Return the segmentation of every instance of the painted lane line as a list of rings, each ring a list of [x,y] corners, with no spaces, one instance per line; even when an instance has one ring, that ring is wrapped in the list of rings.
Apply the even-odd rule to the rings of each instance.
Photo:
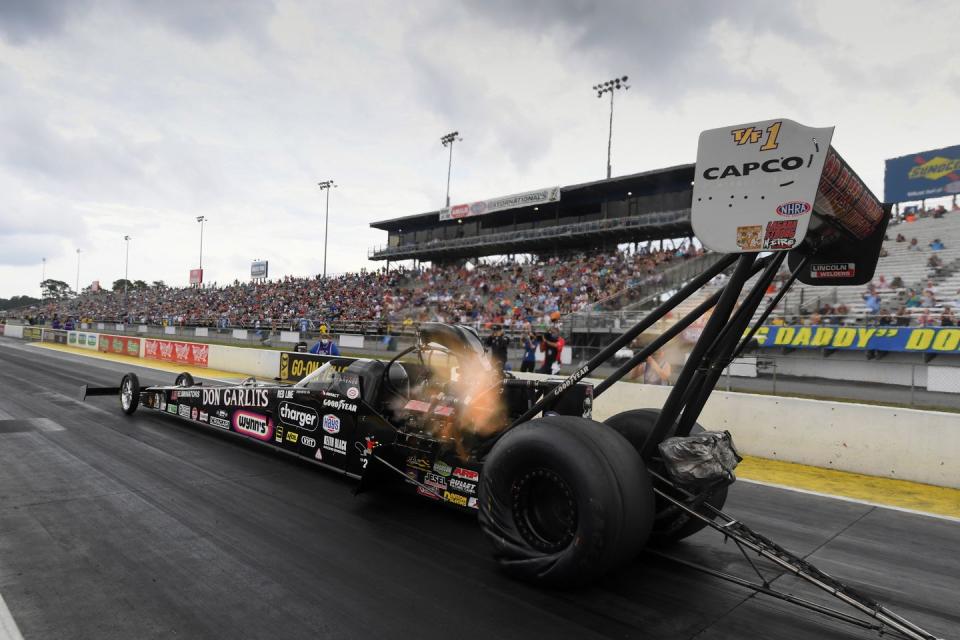
[[[736,481],[781,489],[813,496],[831,499],[879,508],[902,512],[911,514],[960,523],[960,518],[951,516],[890,505],[880,503],[856,498],[820,492],[774,483],[738,477]]]
[[[15,622],[9,609],[1,594],[0,595],[0,640],[23,640],[23,636]]]

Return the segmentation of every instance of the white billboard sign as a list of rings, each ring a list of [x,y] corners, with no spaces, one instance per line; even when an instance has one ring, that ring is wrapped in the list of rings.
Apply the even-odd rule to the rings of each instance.
[[[439,215],[439,220],[444,221],[482,215],[504,210],[526,206],[545,204],[560,201],[560,186],[547,188],[480,201],[467,204],[461,204],[442,209]]]

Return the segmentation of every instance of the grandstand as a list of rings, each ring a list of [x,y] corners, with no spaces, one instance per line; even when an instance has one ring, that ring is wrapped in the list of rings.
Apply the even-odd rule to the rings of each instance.
[[[591,182],[547,189],[455,206],[450,208],[371,223],[371,227],[388,232],[387,244],[369,249],[368,256],[371,260],[416,260],[444,264],[461,259],[477,259],[484,256],[523,254],[557,254],[567,251],[612,251],[618,244],[690,236],[690,205],[692,196],[693,164],[674,167]]]

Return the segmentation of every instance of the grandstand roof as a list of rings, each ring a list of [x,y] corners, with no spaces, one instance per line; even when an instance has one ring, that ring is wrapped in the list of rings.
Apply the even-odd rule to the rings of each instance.
[[[370,249],[368,258],[383,260],[421,259],[431,261],[519,253],[536,253],[610,246],[619,243],[688,235],[692,233],[689,220],[694,164],[677,166],[560,187],[559,200],[525,205],[479,215],[441,220],[441,210],[393,218],[371,223],[371,227],[389,232],[387,245]]]
[[[622,195],[625,190],[639,192],[662,185],[665,180],[678,177],[689,185],[694,176],[694,164],[684,164],[670,167],[570,185],[561,187],[561,198],[578,195],[582,192],[598,192],[605,195]],[[394,230],[412,222],[438,222],[441,209],[433,211],[407,215],[370,223],[370,227],[387,231]],[[511,214],[520,209],[531,210],[533,206],[528,206],[487,214],[492,217]]]

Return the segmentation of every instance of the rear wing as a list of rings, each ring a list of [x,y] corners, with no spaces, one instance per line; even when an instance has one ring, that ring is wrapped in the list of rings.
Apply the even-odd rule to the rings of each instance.
[[[807,127],[787,119],[777,119],[704,131],[699,138],[691,217],[695,234],[705,246],[717,252],[734,253],[769,251],[790,251],[789,264],[793,270],[806,260],[798,275],[800,282],[816,285],[864,284],[872,279],[890,212],[830,145],[834,129]]]

